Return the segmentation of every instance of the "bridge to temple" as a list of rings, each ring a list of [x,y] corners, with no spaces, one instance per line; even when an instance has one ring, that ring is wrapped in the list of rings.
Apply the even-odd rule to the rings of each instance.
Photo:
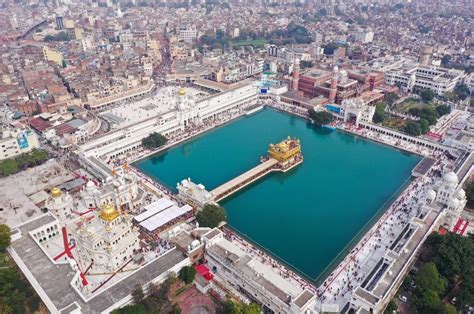
[[[218,202],[219,201],[259,179],[268,173],[276,169],[276,165],[279,163],[278,160],[271,158],[268,159],[255,167],[225,183],[211,191],[214,201]]]

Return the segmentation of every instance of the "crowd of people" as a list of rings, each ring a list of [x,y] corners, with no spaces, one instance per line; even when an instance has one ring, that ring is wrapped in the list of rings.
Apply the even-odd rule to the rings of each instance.
[[[313,285],[303,278],[228,229],[224,228],[227,239],[237,244],[249,254],[265,264],[270,266],[284,278],[316,294],[320,302],[336,304],[342,307],[350,300],[353,290],[367,279],[373,268],[397,239],[414,216],[420,217],[427,213],[422,212],[420,204],[425,201],[425,194],[429,187],[435,182],[436,176],[447,163],[447,158],[441,153],[376,132],[357,127],[352,124],[334,120],[333,126],[394,146],[426,156],[432,156],[437,160],[427,176],[416,178],[410,184],[370,230],[348,254],[317,290]],[[168,137],[168,144],[160,149],[165,149],[214,128],[243,114],[242,109],[232,109],[198,125],[189,122],[184,131],[176,131]],[[258,100],[258,104],[265,105],[306,118],[308,114],[306,109],[269,99]],[[118,159],[109,160],[108,163],[117,166],[124,163],[128,163],[156,152],[148,149],[141,149]],[[166,195],[173,196],[167,188],[152,180],[132,167],[137,176],[139,176],[143,183]],[[256,102],[249,105],[249,107],[256,106]]]
[[[401,233],[409,223],[413,217],[422,217],[426,215],[421,206],[426,200],[426,194],[438,178],[440,171],[447,166],[448,162],[446,156],[440,153],[436,153],[437,161],[430,170],[427,176],[416,178],[392,204],[386,212],[363,238],[349,253],[346,257],[332,273],[328,277],[318,289],[317,294],[321,302],[338,304],[342,307],[350,300],[353,290],[363,282],[371,272],[376,264],[393,245]]]
[[[224,227],[222,230],[227,240],[236,244],[249,255],[257,259],[264,264],[272,267],[274,271],[278,273],[282,277],[288,280],[294,284],[299,285],[302,289],[306,289],[314,293],[316,292],[316,288],[310,283],[306,280],[290,269],[286,267],[280,262],[277,261],[270,256],[253,245],[240,237],[231,230]]]

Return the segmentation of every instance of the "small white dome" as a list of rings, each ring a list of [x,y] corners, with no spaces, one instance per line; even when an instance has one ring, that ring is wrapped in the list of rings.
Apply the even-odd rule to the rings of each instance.
[[[446,173],[443,178],[443,182],[450,185],[455,185],[459,183],[457,175],[453,172],[452,171],[447,173]]]
[[[451,198],[448,203],[448,206],[452,208],[457,208],[459,206],[460,202],[457,198]]]
[[[91,180],[89,180],[86,185],[86,187],[91,188],[91,187],[95,187],[95,185],[93,181]]]
[[[428,191],[426,195],[426,198],[432,200],[434,200],[436,197],[436,192],[432,189]]]

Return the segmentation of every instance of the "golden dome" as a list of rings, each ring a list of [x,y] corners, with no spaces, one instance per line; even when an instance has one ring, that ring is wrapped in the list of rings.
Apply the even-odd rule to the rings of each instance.
[[[186,92],[184,88],[180,88],[178,92],[178,95],[181,96],[185,96],[186,94]]]
[[[61,196],[62,195],[62,191],[59,188],[55,187],[52,189],[51,190],[51,195],[53,198],[57,198]]]
[[[109,222],[113,220],[119,216],[120,214],[116,209],[114,205],[109,203],[102,206],[102,209],[99,215],[101,219],[105,220]]]

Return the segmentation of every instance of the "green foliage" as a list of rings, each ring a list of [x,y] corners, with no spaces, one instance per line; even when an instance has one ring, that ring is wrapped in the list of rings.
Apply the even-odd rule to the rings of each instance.
[[[441,303],[438,308],[437,311],[438,314],[456,314],[458,313],[456,309],[453,305],[441,302]]]
[[[423,102],[427,103],[432,101],[435,96],[435,94],[432,90],[428,89],[425,89],[420,92],[420,96]]]
[[[454,92],[460,100],[464,100],[471,94],[467,85],[463,83],[459,83],[461,84],[457,84],[454,89]]]
[[[312,61],[308,61],[302,60],[301,59],[300,64],[301,69],[309,68],[313,67],[313,63]]]
[[[145,148],[154,149],[158,148],[162,146],[167,143],[167,138],[159,133],[153,132],[153,133],[146,137],[147,138],[142,139],[142,144]]]
[[[386,314],[392,314],[393,312],[398,310],[398,307],[396,303],[392,300],[388,303],[387,307],[384,312]]]
[[[260,314],[262,310],[260,306],[258,304],[254,303],[253,302],[247,305],[248,304],[242,303],[237,303],[230,300],[227,300],[223,305],[220,311],[219,312],[224,314]]]
[[[143,301],[143,300],[145,296],[141,285],[139,284],[138,283],[135,287],[135,288],[132,293],[132,297],[133,297],[134,304],[138,304]]]
[[[421,266],[415,278],[416,287],[413,299],[413,304],[418,311],[422,313],[438,313],[441,305],[441,296],[444,296],[447,286],[447,279],[440,275],[434,262],[430,262]]]
[[[114,309],[116,310],[112,311],[112,314],[147,314],[148,312],[146,308],[143,304],[131,304],[119,309]]]
[[[42,150],[34,149],[31,152],[23,154],[11,159],[7,159],[0,162],[0,177],[7,176],[9,175],[33,166],[36,166],[47,160],[48,156],[47,152]]]
[[[11,233],[10,227],[5,224],[0,224],[0,251],[4,251],[10,244],[11,240],[11,236],[10,231]]]
[[[273,31],[266,35],[266,39],[270,41],[273,44],[281,45],[298,44],[307,44],[312,42],[313,38],[307,29],[303,26],[297,24],[293,22],[290,22],[286,29],[281,29]]]
[[[185,267],[181,268],[178,274],[178,278],[184,282],[185,284],[189,284],[193,282],[194,278],[195,278],[196,272],[195,268],[191,266],[183,266]]]
[[[425,107],[420,109],[416,107],[409,109],[408,111],[411,115],[419,117],[420,119],[424,119],[431,125],[435,124],[437,122],[438,114],[436,110],[430,107]]]
[[[375,105],[376,109],[372,120],[374,123],[382,123],[387,117],[387,113],[385,112],[386,104],[382,102],[383,103],[378,103]]]
[[[450,279],[450,282],[459,283],[459,293],[457,294],[458,306],[462,306],[474,303],[474,235],[470,235],[466,237],[451,233],[443,236],[435,233],[428,238],[427,243],[429,250],[433,254],[431,259],[436,265],[441,275]]]
[[[37,311],[40,302],[38,297],[32,288],[24,278],[20,276],[18,272],[13,268],[8,267],[6,268],[0,269],[0,313],[20,313],[33,312]]]
[[[7,159],[5,160],[0,162],[0,176],[7,176],[11,174],[18,172],[18,166],[17,162],[13,159]]]
[[[141,298],[140,294],[144,291],[138,292],[138,286],[132,294],[135,302],[135,296],[137,296],[137,299],[141,299],[141,301],[135,303],[137,304],[128,305],[122,308],[114,310],[112,313],[117,314],[135,314],[158,313],[178,313],[179,309],[173,306],[167,296],[169,290],[172,284],[176,282],[177,278],[171,275],[159,286],[150,283],[148,287],[148,296]]]
[[[416,290],[423,292],[430,290],[435,292],[438,296],[444,293],[447,286],[447,282],[445,278],[441,275],[439,273],[435,263],[434,262],[430,262],[421,266],[415,277],[415,281],[417,286]]]
[[[60,41],[67,42],[65,41],[70,41],[71,39],[67,32],[60,32],[56,35],[49,35],[45,36],[44,40],[45,42]]]
[[[320,111],[316,112],[313,108],[308,110],[309,116],[312,121],[316,126],[320,126],[328,124],[332,122],[334,118],[332,114],[330,112],[324,111]]]
[[[390,92],[386,94],[385,93],[384,99],[390,106],[394,104],[399,98],[399,97],[396,93]]]
[[[327,55],[333,55],[336,49],[337,50],[340,46],[340,45],[336,43],[332,42],[330,42],[322,46],[323,50],[324,48],[324,54]]]
[[[467,206],[471,207],[469,208],[474,208],[474,181],[470,181],[472,182],[467,182],[464,188],[465,188],[467,200]]]
[[[442,116],[450,113],[452,108],[446,105],[440,105],[435,108],[435,109],[438,114],[438,116]]]
[[[421,127],[420,123],[414,121],[410,121],[408,122],[407,122],[405,127],[404,130],[405,133],[411,136],[417,136],[421,135]]]
[[[195,216],[198,222],[201,227],[205,227],[214,228],[218,226],[221,222],[226,220],[226,214],[225,209],[217,205],[208,204],[204,206],[204,208]]]
[[[418,123],[420,126],[421,134],[427,134],[425,133],[429,132],[430,128],[429,122],[425,119],[420,119],[418,122]]]

